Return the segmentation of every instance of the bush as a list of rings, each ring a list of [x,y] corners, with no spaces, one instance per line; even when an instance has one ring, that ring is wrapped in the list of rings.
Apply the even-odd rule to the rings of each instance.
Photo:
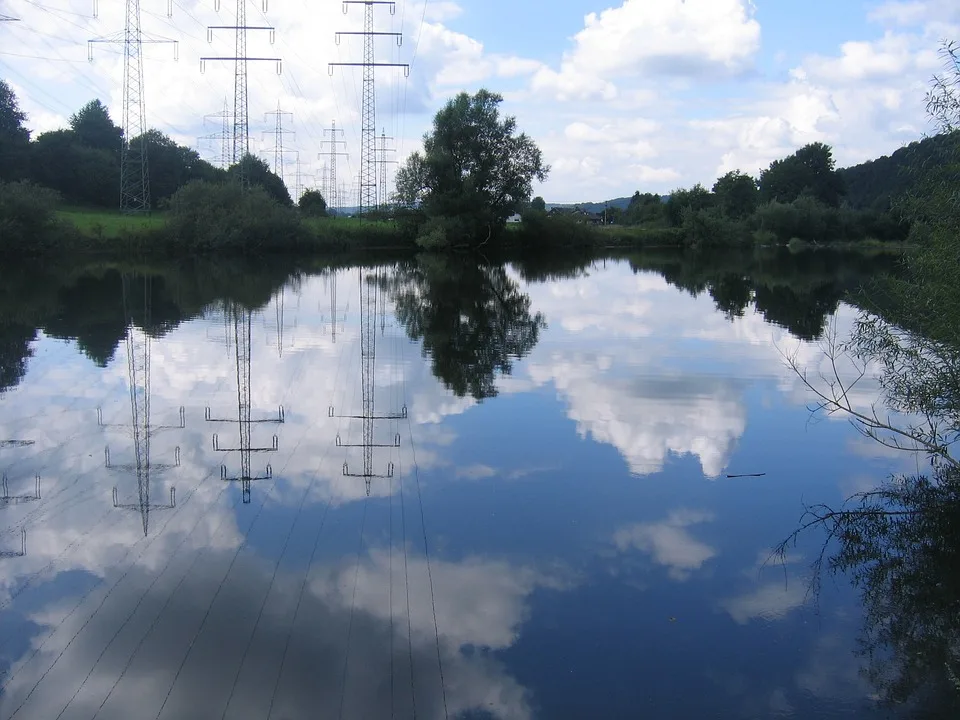
[[[0,182],[0,252],[7,252],[29,254],[42,252],[50,247],[63,235],[69,232],[56,218],[56,207],[59,201],[59,196],[57,192],[26,181]]]
[[[682,212],[682,219],[681,226],[684,244],[691,247],[701,247],[715,245],[730,245],[744,241],[747,232],[742,224],[723,215],[719,208],[701,209],[697,210],[692,207],[685,207]]]
[[[305,233],[294,210],[280,205],[260,187],[254,187],[244,191],[236,182],[214,183],[203,181],[193,181],[182,187],[171,197],[167,231],[173,244],[190,250],[203,252],[229,249],[247,252],[298,247],[305,242]]]

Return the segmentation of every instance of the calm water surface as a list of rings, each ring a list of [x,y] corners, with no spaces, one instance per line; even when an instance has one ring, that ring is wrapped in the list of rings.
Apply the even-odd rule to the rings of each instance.
[[[731,272],[707,286],[690,267],[658,260],[659,271],[608,259],[573,272],[435,260],[321,271],[105,268],[24,277],[5,290],[0,466],[6,478],[0,512],[0,718],[656,718],[883,717],[855,651],[862,618],[857,592],[842,577],[827,581],[817,599],[808,596],[809,569],[821,538],[805,537],[781,566],[767,563],[772,548],[795,527],[805,502],[836,503],[906,465],[863,438],[841,418],[811,421],[809,393],[782,360],[786,351],[814,370],[826,362],[814,338],[832,323],[845,334],[857,312],[836,300],[859,276],[831,261],[807,269],[754,268],[753,279]],[[863,385],[856,402],[873,401],[876,387]]]

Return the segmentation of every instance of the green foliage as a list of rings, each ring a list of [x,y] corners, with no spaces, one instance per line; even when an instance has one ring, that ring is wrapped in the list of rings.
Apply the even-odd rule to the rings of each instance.
[[[827,206],[838,207],[844,192],[843,179],[836,170],[831,148],[823,143],[812,143],[801,148],[786,158],[774,161],[760,176],[760,201],[765,203],[774,201],[782,203],[791,203],[802,195],[810,195]]]
[[[67,232],[57,221],[55,209],[59,199],[55,191],[40,187],[26,181],[0,182],[0,253],[32,254],[44,251],[57,240],[58,236]]]
[[[27,176],[28,166],[27,154],[29,145],[30,133],[25,126],[26,114],[21,111],[15,94],[8,84],[0,78],[0,181],[21,179]]]
[[[248,153],[240,162],[228,168],[227,174],[231,179],[239,180],[242,168],[246,180],[251,187],[259,187],[270,197],[279,204],[290,208],[294,204],[282,179],[273,173],[266,162]]]
[[[943,63],[943,71],[933,77],[931,87],[926,97],[928,114],[935,121],[942,132],[949,132],[960,128],[960,45],[955,41],[943,41],[940,52]]]
[[[712,245],[733,245],[744,241],[747,236],[745,228],[742,224],[728,218],[717,208],[695,209],[688,205],[682,212],[681,230],[683,234],[684,244],[695,248]]]
[[[59,130],[41,134],[31,146],[31,173],[33,181],[57,191],[69,202],[107,207],[116,207],[119,200],[119,155],[110,151],[82,145],[73,130]]]
[[[623,224],[632,225],[651,225],[662,224],[666,216],[666,208],[660,196],[652,193],[641,193],[637,190],[631,198],[628,207],[623,211],[621,220]]]
[[[680,227],[683,222],[684,213],[686,210],[699,211],[713,206],[714,199],[710,192],[698,183],[691,189],[677,189],[673,191],[665,205],[665,215],[670,225],[674,227]]]
[[[114,124],[107,109],[98,98],[89,102],[82,108],[72,115],[70,119],[70,126],[80,143],[87,147],[107,151],[119,156],[120,152],[123,133],[122,128]]]
[[[162,207],[178,188],[193,180],[202,180],[215,181],[224,179],[224,172],[200,158],[199,154],[189,148],[179,145],[160,131],[152,129],[143,134],[148,160],[148,173],[151,197],[151,203],[154,208]],[[139,142],[141,138],[134,138],[132,142]]]
[[[538,196],[533,198],[530,204],[530,209],[540,212],[546,212],[546,205],[544,199],[540,196]]]
[[[718,179],[715,183],[712,190],[716,199],[716,202],[724,216],[736,220],[742,220],[753,214],[757,208],[759,197],[759,191],[757,181],[752,177],[739,171],[731,171]]]
[[[254,252],[280,248],[293,248],[305,241],[296,212],[279,204],[260,186],[245,191],[235,182],[216,183],[193,181],[179,189],[171,198],[168,223],[166,231],[174,246],[196,252],[231,250],[243,252]]]
[[[424,150],[411,155],[397,174],[397,199],[404,206],[421,209],[432,222],[419,233],[421,247],[442,247],[446,245],[481,241],[502,230],[508,217],[521,209],[531,196],[533,179],[544,180],[549,168],[543,164],[541,151],[528,136],[517,132],[515,117],[500,117],[499,108],[502,96],[481,89],[474,95],[460,93],[435,115],[432,132],[424,136]]]
[[[327,216],[327,204],[322,194],[316,190],[307,190],[301,197],[298,204],[301,214],[308,217],[323,217]]]

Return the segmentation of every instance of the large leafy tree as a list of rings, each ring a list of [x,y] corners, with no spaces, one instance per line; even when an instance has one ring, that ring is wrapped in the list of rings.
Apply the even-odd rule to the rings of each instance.
[[[13,180],[25,177],[27,173],[27,152],[30,138],[30,134],[24,124],[26,120],[26,114],[21,111],[16,95],[10,86],[0,78],[0,180]]]
[[[292,207],[293,203],[288,190],[282,179],[272,172],[267,163],[251,154],[247,154],[241,161],[228,169],[228,176],[235,179],[239,179],[241,166],[247,180],[251,186],[259,186],[271,197],[283,206]]]
[[[717,203],[724,215],[737,220],[743,219],[753,214],[757,207],[759,194],[756,180],[752,177],[739,171],[731,171],[719,178],[712,187]]]
[[[844,185],[842,177],[836,170],[831,147],[825,144],[817,142],[806,145],[787,158],[774,161],[760,176],[760,198],[762,202],[777,201],[783,203],[789,203],[806,194],[831,207],[838,207],[844,194]]]
[[[152,202],[155,204],[168,198],[180,187],[192,180],[200,180],[215,181],[223,178],[223,172],[200,158],[199,154],[190,148],[180,145],[163,133],[153,128],[143,134],[149,159],[148,168]]]
[[[502,96],[483,89],[474,94],[460,93],[435,115],[432,132],[425,135],[423,151],[412,154],[397,175],[397,198],[403,204],[420,209],[431,221],[421,236],[428,244],[442,245],[488,237],[502,229],[507,218],[524,207],[531,197],[533,180],[545,180],[549,167],[543,163],[541,151],[530,137],[517,131],[516,119],[512,116],[502,117],[499,112]]]
[[[31,146],[31,177],[38,184],[57,190],[67,202],[111,207],[116,205],[119,185],[119,156],[110,150],[91,147],[80,143],[76,133],[71,130],[57,130],[41,134]]]
[[[114,124],[107,109],[98,98],[89,102],[70,117],[70,127],[75,132],[80,143],[88,147],[109,151],[119,154],[123,132],[121,128]]]

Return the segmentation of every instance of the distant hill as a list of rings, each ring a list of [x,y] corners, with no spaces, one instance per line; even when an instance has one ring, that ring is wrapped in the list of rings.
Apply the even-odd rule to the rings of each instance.
[[[873,209],[881,212],[890,208],[891,201],[902,195],[916,183],[918,175],[926,168],[941,164],[950,153],[956,153],[960,147],[960,131],[949,134],[938,135],[911,143],[889,155],[839,170],[847,189],[845,200],[852,207],[858,209]]]
[[[556,207],[563,208],[570,208],[579,207],[589,212],[596,213],[601,213],[605,208],[616,207],[625,210],[629,205],[631,197],[622,197],[600,202],[562,203],[545,203],[548,210]],[[665,202],[669,196],[663,196]]]

